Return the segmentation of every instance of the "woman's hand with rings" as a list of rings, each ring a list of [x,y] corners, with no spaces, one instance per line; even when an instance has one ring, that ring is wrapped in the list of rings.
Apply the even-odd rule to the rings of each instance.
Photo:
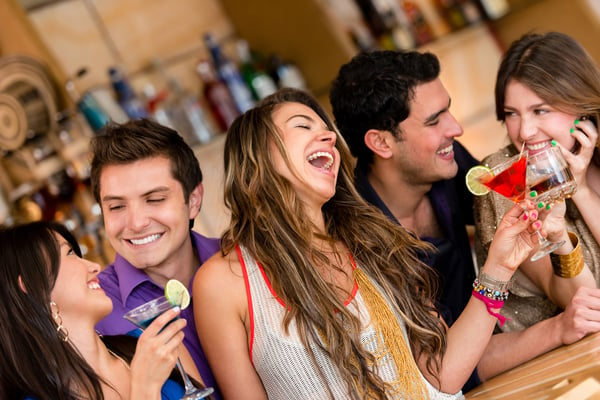
[[[540,230],[542,226],[542,222],[538,220],[539,214],[533,202],[526,200],[515,205],[505,213],[497,228],[489,249],[488,256],[489,261],[503,268],[509,277],[529,255],[532,250],[537,247],[537,238],[536,231]]]

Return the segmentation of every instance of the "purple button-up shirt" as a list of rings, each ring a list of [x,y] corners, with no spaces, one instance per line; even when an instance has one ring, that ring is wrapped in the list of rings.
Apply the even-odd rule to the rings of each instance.
[[[113,302],[113,309],[111,313],[96,325],[96,330],[103,335],[114,335],[125,334],[138,328],[122,316],[128,311],[151,300],[164,295],[164,288],[153,282],[145,272],[136,268],[121,256],[117,254],[114,262],[103,270],[99,275],[101,287]],[[187,308],[181,311],[180,317],[187,320],[187,324],[183,331],[185,335],[183,343],[189,352],[197,367],[206,386],[211,386],[215,388],[214,399],[222,399],[218,392],[215,379],[210,369],[197,335],[195,324],[192,304]],[[219,239],[207,238],[191,230],[192,243],[202,264],[219,250]],[[188,285],[192,285],[193,279]]]

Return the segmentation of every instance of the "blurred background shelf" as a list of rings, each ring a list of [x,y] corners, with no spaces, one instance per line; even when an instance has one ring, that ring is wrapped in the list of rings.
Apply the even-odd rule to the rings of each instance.
[[[211,58],[203,40],[204,33],[210,32],[231,59],[238,62],[237,39],[246,39],[251,49],[265,56],[273,54],[298,66],[304,76],[308,89],[330,110],[328,98],[329,86],[340,66],[359,51],[356,38],[349,33],[348,26],[356,14],[348,11],[357,4],[354,0],[254,0],[250,2],[238,0],[0,0],[0,58],[16,56],[31,57],[44,66],[56,91],[54,105],[56,111],[75,110],[75,103],[65,90],[65,83],[83,67],[87,67],[87,73],[77,79],[77,89],[82,93],[89,91],[104,97],[113,90],[106,71],[117,64],[126,74],[133,89],[140,94],[151,84],[158,92],[167,87],[166,76],[172,77],[189,93],[200,96],[204,90],[196,68],[200,60]],[[506,141],[503,127],[494,119],[493,84],[500,57],[510,42],[527,32],[557,30],[570,34],[582,43],[596,60],[600,60],[600,0],[507,0],[510,12],[494,20],[484,20],[440,36],[417,48],[433,52],[441,58],[443,80],[452,98],[452,111],[466,130],[461,140],[476,157],[481,158],[499,148]],[[226,215],[220,205],[221,181],[211,178],[222,173],[220,154],[224,139],[221,135],[213,142],[195,148],[207,180],[205,190],[210,198],[202,209],[196,229],[207,234],[216,235],[222,231]],[[58,157],[68,164],[84,155],[87,147],[80,144],[57,150]],[[4,168],[0,167],[0,190],[11,192],[17,186]],[[424,11],[435,0],[414,0]],[[93,133],[81,127],[80,137],[88,137]],[[44,177],[44,173],[29,168],[34,176]],[[163,68],[155,67],[158,59]],[[392,0],[406,5],[405,0]],[[3,158],[12,156],[4,151]]]

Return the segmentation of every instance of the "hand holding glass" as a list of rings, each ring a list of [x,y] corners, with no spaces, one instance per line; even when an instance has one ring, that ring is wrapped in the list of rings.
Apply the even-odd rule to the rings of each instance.
[[[143,330],[147,328],[151,323],[163,313],[173,308],[173,304],[163,296],[146,303],[136,308],[131,310],[124,315],[124,318],[128,320]],[[198,400],[203,399],[214,392],[214,388],[208,388],[200,389],[194,386],[185,371],[178,357],[177,360],[176,365],[183,379],[185,388],[185,393],[181,400]]]
[[[528,156],[527,180],[529,185],[530,197],[537,202],[539,208],[571,197],[576,192],[576,183],[567,163],[562,154],[560,148],[553,146],[542,151]],[[530,258],[533,262],[555,250],[564,244],[564,241],[556,243],[544,239],[541,244],[539,250]]]
[[[529,186],[530,197],[541,205],[548,204],[570,197],[576,189],[576,184],[559,148],[553,146],[542,151],[531,155],[525,152],[512,157],[502,164],[492,167],[489,172],[482,175],[477,179],[482,184],[517,203],[525,198],[525,194]],[[535,261],[555,250],[564,244],[564,241],[558,242],[552,242],[543,237],[540,232],[536,231],[538,236],[539,244],[537,251],[532,255],[531,260]]]

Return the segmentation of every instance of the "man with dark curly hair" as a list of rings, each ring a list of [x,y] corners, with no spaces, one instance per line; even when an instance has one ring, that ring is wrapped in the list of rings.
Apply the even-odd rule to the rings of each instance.
[[[450,324],[459,316],[470,298],[475,271],[466,225],[473,225],[473,198],[466,188],[465,175],[469,168],[479,163],[456,139],[464,133],[462,127],[450,112],[451,99],[439,77],[440,67],[438,58],[432,53],[384,51],[360,53],[341,68],[332,86],[330,96],[335,122],[357,160],[355,182],[359,191],[365,199],[379,208],[390,218],[420,238],[433,244],[437,249],[436,253],[424,255],[425,261],[439,273],[439,307],[446,322]],[[468,389],[478,382],[476,372],[464,388]]]

